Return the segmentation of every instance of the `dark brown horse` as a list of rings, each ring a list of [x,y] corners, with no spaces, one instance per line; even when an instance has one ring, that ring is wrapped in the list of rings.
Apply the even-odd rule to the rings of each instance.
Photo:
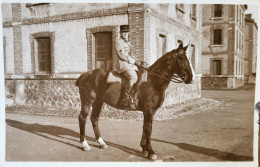
[[[148,79],[146,82],[142,82],[137,91],[139,99],[137,109],[143,112],[144,117],[143,128],[143,132],[140,144],[144,155],[148,156],[149,159],[156,160],[157,157],[151,146],[151,138],[153,117],[157,109],[163,104],[165,93],[165,91],[174,75],[178,75],[185,84],[191,83],[193,78],[193,72],[189,61],[186,56],[186,52],[188,45],[185,48],[181,43],[178,48],[167,53],[157,60],[153,65],[148,68]],[[85,128],[86,120],[89,111],[92,105],[91,121],[97,142],[102,149],[108,147],[101,137],[98,125],[99,117],[102,106],[104,102],[116,108],[122,109],[118,102],[120,98],[121,83],[107,83],[108,72],[101,69],[95,69],[95,70],[87,72],[81,75],[76,82],[76,86],[78,86],[81,100],[81,111],[79,117],[80,137],[80,141],[83,145],[83,150],[91,150],[85,138]]]

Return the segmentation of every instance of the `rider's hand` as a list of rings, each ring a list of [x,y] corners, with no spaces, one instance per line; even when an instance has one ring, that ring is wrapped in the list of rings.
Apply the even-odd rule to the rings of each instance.
[[[141,66],[142,62],[138,60],[137,61],[136,59],[134,64],[139,67]]]
[[[145,62],[141,62],[141,67],[144,69],[148,69],[148,64]]]

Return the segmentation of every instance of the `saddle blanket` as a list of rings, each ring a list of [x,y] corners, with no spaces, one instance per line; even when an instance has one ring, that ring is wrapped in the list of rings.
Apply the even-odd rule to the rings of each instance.
[[[107,79],[107,81],[105,82],[110,83],[121,82],[121,78],[120,78],[116,76],[111,72],[109,72]]]

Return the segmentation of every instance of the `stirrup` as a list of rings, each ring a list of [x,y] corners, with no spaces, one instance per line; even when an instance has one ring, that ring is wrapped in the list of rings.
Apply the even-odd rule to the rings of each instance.
[[[123,97],[120,102],[120,105],[124,106],[122,107],[126,107],[130,106],[133,101],[133,98],[131,96],[131,91],[130,90],[128,91],[124,91]]]

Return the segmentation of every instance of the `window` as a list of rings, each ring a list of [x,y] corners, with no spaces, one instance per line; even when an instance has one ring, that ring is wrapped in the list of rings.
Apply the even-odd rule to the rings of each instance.
[[[237,21],[239,21],[239,6],[237,6]]]
[[[213,71],[213,75],[221,75],[221,60],[213,60],[213,70],[212,73]]]
[[[237,48],[239,48],[239,33],[237,29],[237,39],[236,40]]]
[[[222,43],[222,30],[220,29],[216,29],[214,30],[213,31],[213,45],[221,45]]]
[[[177,10],[183,13],[184,13],[184,4],[177,4],[176,7]]]
[[[165,54],[166,52],[166,36],[162,34],[159,34],[158,41],[158,53],[157,51],[158,55],[158,58]]]
[[[241,62],[241,73],[243,76],[244,72],[244,64],[245,63]]]
[[[191,63],[194,70],[195,70],[195,45],[192,44],[191,47]]]
[[[7,68],[6,63],[7,63],[6,56],[6,37],[3,37],[3,48],[4,62],[4,71],[6,74],[6,66]]]
[[[99,68],[104,69],[108,71],[111,71],[112,69],[112,33],[110,32],[99,32],[101,33],[96,33],[94,34],[95,40],[95,52],[96,64],[96,68]]]
[[[214,6],[214,17],[222,17],[222,5],[216,4]]]
[[[50,42],[50,38],[48,37],[39,37],[41,38],[36,38],[36,42],[37,48],[36,46],[38,58],[38,72],[43,73],[51,73],[51,57]]]
[[[196,4],[192,4],[191,7],[191,12],[190,17],[195,20],[196,20]]]
[[[241,38],[242,36],[241,47],[242,51],[243,49],[244,45],[243,47],[244,43],[244,38],[242,33]]]
[[[237,75],[238,73],[238,60],[236,60],[236,71],[235,69]]]

